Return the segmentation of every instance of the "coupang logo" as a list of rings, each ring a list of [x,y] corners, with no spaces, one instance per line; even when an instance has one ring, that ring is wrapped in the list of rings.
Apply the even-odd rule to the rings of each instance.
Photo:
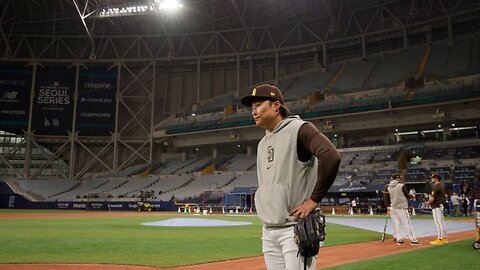
[[[84,83],[84,88],[86,89],[99,91],[104,90],[110,90],[112,87],[110,83],[101,83],[88,82]]]

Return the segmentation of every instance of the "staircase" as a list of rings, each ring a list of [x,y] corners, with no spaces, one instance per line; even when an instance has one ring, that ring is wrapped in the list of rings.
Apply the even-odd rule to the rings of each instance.
[[[431,50],[431,45],[430,45],[425,48],[425,49],[422,57],[417,70],[415,78],[418,79],[425,75],[425,71],[426,65],[427,65]]]
[[[330,89],[332,85],[334,85],[340,75],[343,71],[345,67],[345,64],[342,64],[341,66],[330,79],[327,83],[325,87],[325,89],[329,90]]]

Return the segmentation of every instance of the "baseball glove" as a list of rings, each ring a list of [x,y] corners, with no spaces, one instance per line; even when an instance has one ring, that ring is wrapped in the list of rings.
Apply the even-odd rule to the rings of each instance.
[[[318,255],[319,250],[322,245],[326,235],[325,230],[325,216],[319,208],[316,208],[314,211],[304,218],[300,219],[294,228],[295,240],[299,248],[299,254],[306,258]]]

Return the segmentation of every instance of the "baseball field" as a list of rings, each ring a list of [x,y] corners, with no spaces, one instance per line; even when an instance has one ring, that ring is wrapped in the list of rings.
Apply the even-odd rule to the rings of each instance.
[[[105,212],[18,210],[0,210],[0,269],[25,269],[23,264],[28,264],[29,269],[40,269],[38,265],[66,264],[63,269],[73,269],[74,265],[83,264],[146,266],[163,269],[264,269],[261,253],[261,225],[256,216],[250,215],[227,216],[221,215],[196,216],[192,214],[172,213]],[[417,269],[480,269],[480,252],[471,248],[475,235],[474,226],[471,218],[454,219],[454,222],[467,223],[472,227],[471,231],[452,233],[450,237],[451,243],[443,246],[431,246],[427,243],[435,237],[423,237],[419,239],[425,244],[417,248],[407,245],[397,246],[388,236],[386,242],[379,241],[381,234],[377,231],[330,223],[327,216],[327,239],[319,254],[319,267],[334,266],[332,269],[404,269],[410,267]],[[247,226],[188,227],[168,227],[146,226],[141,223],[169,220],[173,218],[196,218],[229,221],[252,222]],[[357,220],[364,222],[367,218],[374,222],[382,224],[386,217],[372,216],[363,216]],[[426,216],[414,219],[430,219]],[[237,264],[240,260],[244,265]]]

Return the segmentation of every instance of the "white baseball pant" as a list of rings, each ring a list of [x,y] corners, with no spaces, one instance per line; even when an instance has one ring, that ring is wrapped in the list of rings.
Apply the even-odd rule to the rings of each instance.
[[[411,223],[410,216],[408,210],[409,209],[401,209],[391,208],[391,216],[394,224],[394,228],[395,236],[397,241],[401,241],[405,238],[406,238],[413,242],[416,242],[417,240],[414,234]]]
[[[294,226],[289,227],[281,228],[267,228],[263,227],[262,232],[262,249],[266,266],[268,270],[304,270],[304,257],[298,254],[298,247],[294,240]],[[310,257],[307,261],[307,270],[316,270],[316,257]]]
[[[444,212],[444,207],[443,205],[439,205],[441,206],[432,209],[432,213],[434,221],[435,224],[437,229],[437,233],[438,239],[448,238],[447,237],[447,230],[443,212]]]

